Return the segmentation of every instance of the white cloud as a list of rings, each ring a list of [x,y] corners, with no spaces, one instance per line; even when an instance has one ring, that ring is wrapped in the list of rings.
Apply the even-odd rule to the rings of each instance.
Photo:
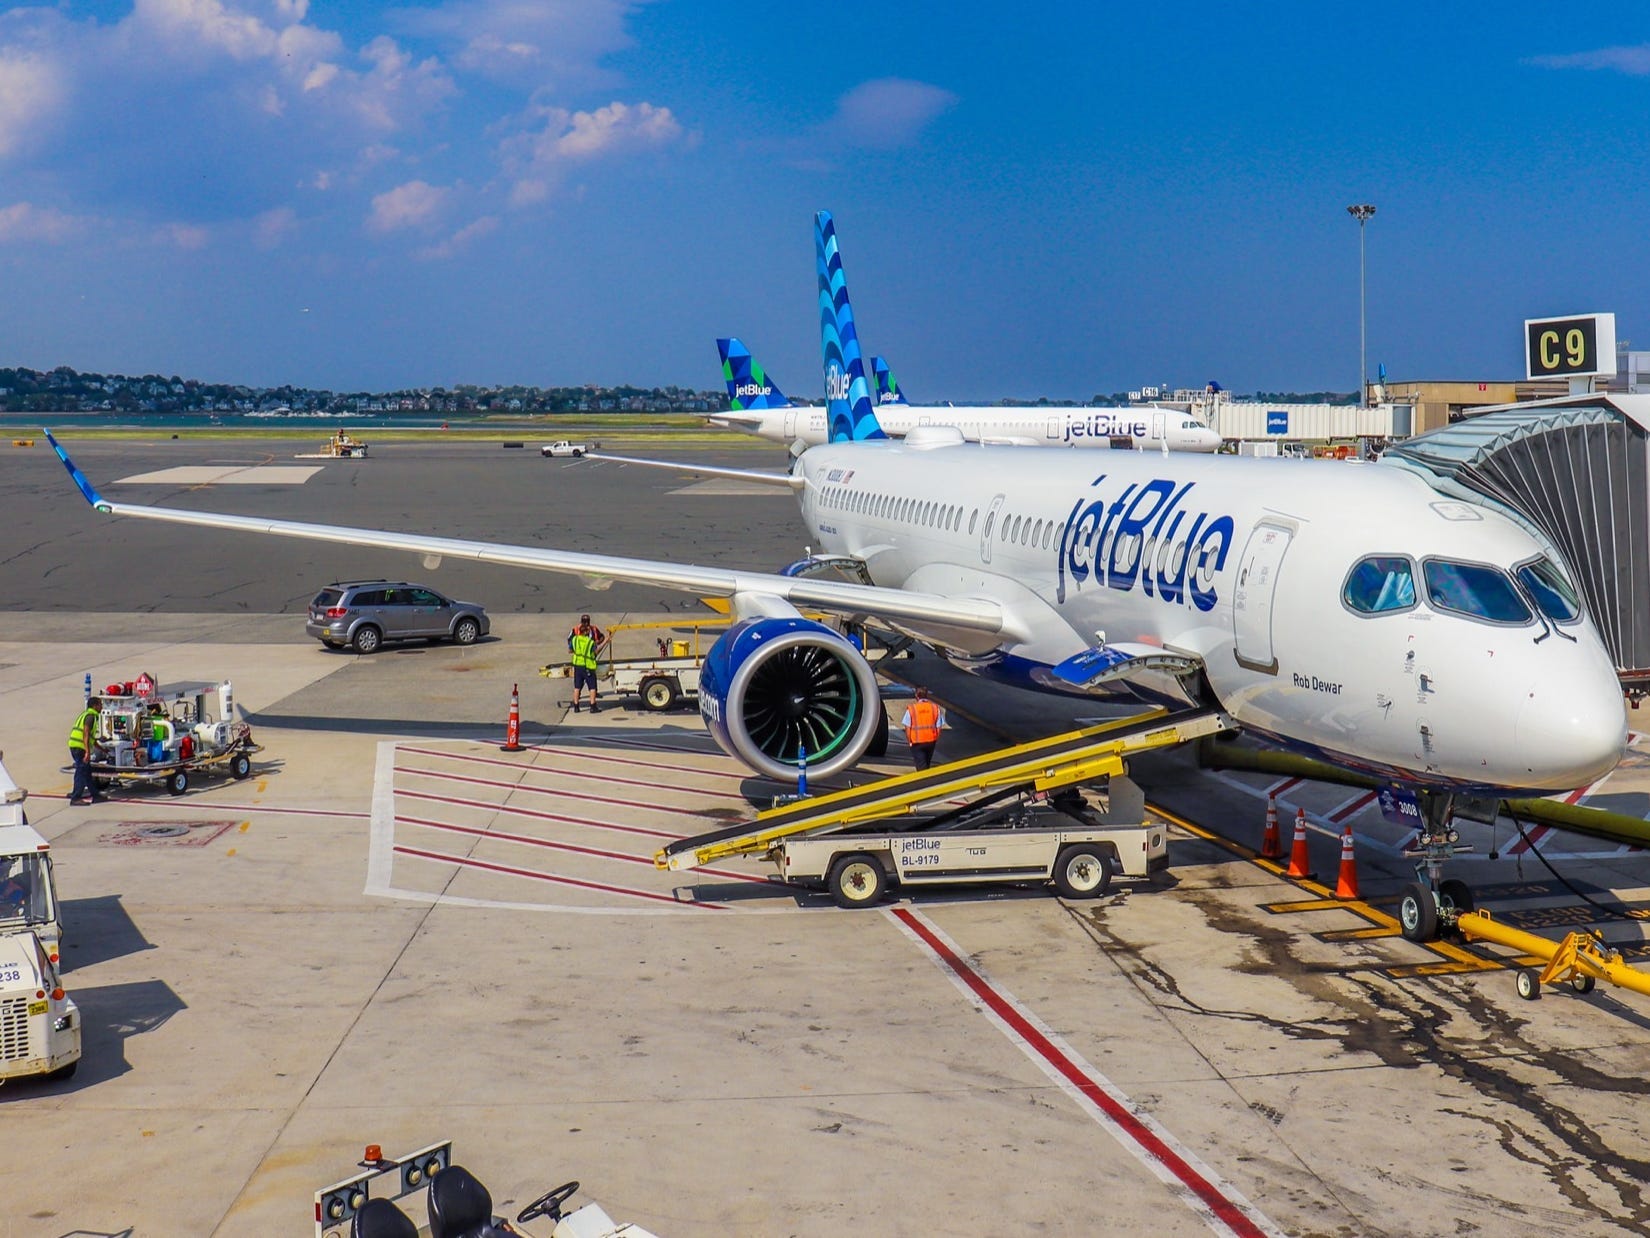
[[[1617,46],[1570,54],[1534,56],[1527,62],[1540,67],[1556,69],[1576,69],[1613,71],[1635,76],[1650,75],[1650,44]]]
[[[157,239],[163,244],[168,244],[181,250],[196,251],[203,249],[211,242],[211,231],[202,225],[178,222],[172,222],[162,226],[157,233]]]
[[[600,68],[601,58],[632,45],[624,26],[634,0],[456,0],[436,7],[403,10],[397,15],[404,30],[441,42],[451,49],[452,64],[464,71],[529,89],[548,86],[587,89],[617,85],[617,76]]]
[[[0,243],[36,242],[61,243],[81,231],[85,221],[54,209],[37,207],[28,202],[19,202],[0,208]]]
[[[376,196],[372,200],[367,226],[369,231],[383,234],[407,228],[426,228],[436,223],[450,190],[433,186],[422,180],[412,180]]]
[[[545,200],[566,164],[667,147],[691,138],[669,108],[643,102],[632,104],[616,101],[591,112],[571,112],[559,108],[539,107],[531,110],[528,117],[537,123],[536,129],[508,137],[500,146],[501,161],[512,181],[510,204],[519,207]]]
[[[941,88],[922,82],[899,78],[884,78],[864,82],[839,98],[835,112],[822,128],[826,136],[860,147],[876,149],[892,149],[914,144],[931,122],[958,102],[957,96]]]
[[[252,220],[252,232],[254,243],[261,250],[272,249],[278,245],[297,228],[297,214],[291,207],[279,207],[263,212]]]
[[[495,231],[500,223],[498,216],[489,215],[478,218],[455,232],[452,236],[441,242],[416,251],[415,257],[424,260],[440,260],[452,257],[466,248],[473,242]]]
[[[43,56],[18,49],[0,47],[0,157],[8,156],[22,149],[40,135],[41,125],[59,110],[64,101],[65,91],[62,73],[57,65]]]

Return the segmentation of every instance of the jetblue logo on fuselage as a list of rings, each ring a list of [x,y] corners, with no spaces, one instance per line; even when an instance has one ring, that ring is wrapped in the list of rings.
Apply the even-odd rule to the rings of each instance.
[[[753,383],[746,383],[736,386],[735,394],[740,397],[766,396],[772,394],[772,386]]]
[[[1137,438],[1150,438],[1148,420],[1141,418],[1131,418],[1105,413],[1094,413],[1085,418],[1072,418],[1066,422],[1063,441],[1069,442],[1075,439],[1124,437]]]
[[[1192,511],[1186,499],[1196,483],[1178,483],[1162,477],[1143,484],[1130,482],[1111,498],[1100,491],[1108,475],[1102,474],[1090,486],[1091,494],[1080,496],[1072,509],[1057,551],[1057,602],[1065,602],[1068,577],[1078,589],[1092,577],[1096,584],[1126,592],[1139,588],[1167,604],[1190,605],[1204,612],[1212,610],[1218,601],[1213,579],[1225,565],[1235,534],[1234,517]]]

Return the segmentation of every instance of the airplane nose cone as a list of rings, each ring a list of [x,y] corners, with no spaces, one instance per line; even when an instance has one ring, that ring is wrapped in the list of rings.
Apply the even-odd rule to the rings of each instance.
[[[1518,708],[1514,730],[1514,746],[1520,765],[1526,770],[1532,787],[1556,791],[1577,789],[1599,779],[1617,767],[1626,744],[1627,718],[1624,698],[1613,670],[1606,665],[1575,673],[1545,677],[1533,685]]]

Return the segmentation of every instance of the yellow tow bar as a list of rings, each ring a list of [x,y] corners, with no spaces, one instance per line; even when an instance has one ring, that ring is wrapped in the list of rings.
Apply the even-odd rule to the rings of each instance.
[[[1518,994],[1529,1001],[1540,997],[1540,985],[1566,981],[1579,993],[1590,992],[1599,978],[1643,994],[1650,994],[1650,976],[1623,961],[1619,952],[1592,934],[1571,931],[1560,943],[1496,922],[1486,911],[1462,913],[1457,920],[1457,928],[1467,938],[1491,941],[1524,954],[1547,960],[1540,974],[1529,968],[1521,969],[1516,976]]]

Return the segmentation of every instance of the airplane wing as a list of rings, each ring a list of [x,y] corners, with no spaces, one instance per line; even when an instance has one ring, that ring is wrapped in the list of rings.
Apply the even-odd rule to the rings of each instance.
[[[102,513],[191,525],[396,550],[438,558],[451,557],[577,576],[591,589],[605,589],[615,582],[652,585],[710,597],[780,598],[794,605],[838,614],[874,616],[915,627],[1023,637],[1012,615],[997,602],[984,598],[951,597],[852,583],[505,544],[114,502],[104,498],[71,460],[48,430],[45,435],[89,504]],[[754,473],[750,476],[790,482],[789,478]]]

